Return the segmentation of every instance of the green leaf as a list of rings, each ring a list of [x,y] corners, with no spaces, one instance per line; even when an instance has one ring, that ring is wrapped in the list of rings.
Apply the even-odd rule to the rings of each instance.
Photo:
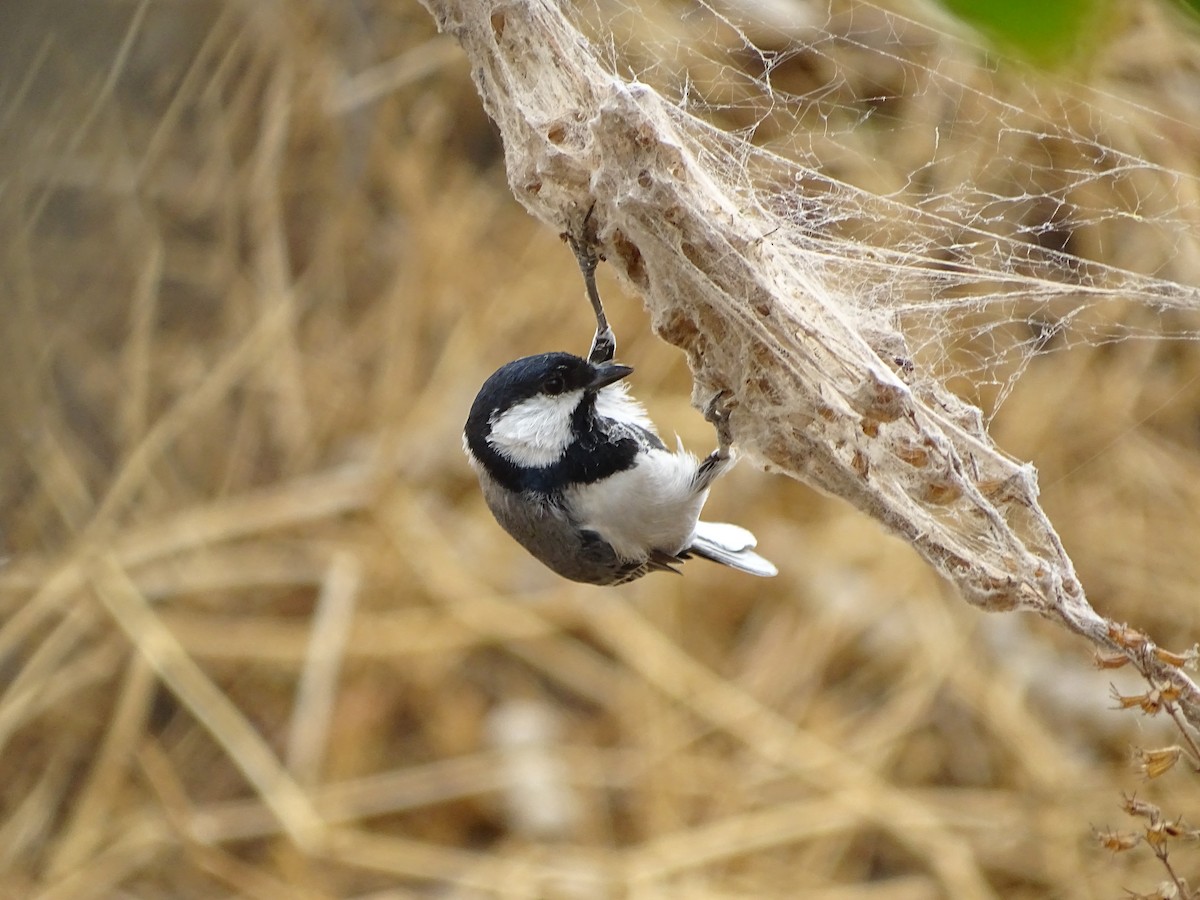
[[[941,0],[942,4],[956,16],[988,37],[1000,50],[1045,68],[1060,68],[1087,56],[1094,47],[1110,7],[1110,0]]]

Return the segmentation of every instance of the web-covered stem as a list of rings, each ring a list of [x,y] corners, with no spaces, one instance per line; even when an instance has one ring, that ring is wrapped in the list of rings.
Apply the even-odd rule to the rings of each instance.
[[[743,136],[722,132],[646,85],[623,79],[601,64],[592,46],[558,5],[545,1],[424,0],[443,30],[454,34],[467,52],[485,107],[502,132],[512,192],[533,214],[558,231],[571,231],[589,211],[605,256],[644,298],[659,336],[687,352],[700,406],[719,389],[733,397],[732,430],[741,448],[759,463],[847,500],[904,538],[973,604],[988,610],[1032,609],[1101,646],[1128,654],[1148,678],[1177,685],[1180,706],[1193,726],[1200,726],[1200,690],[1181,670],[1160,663],[1146,639],[1135,640],[1091,609],[1056,531],[1039,505],[1036,472],[999,451],[986,431],[984,414],[949,391],[934,369],[914,362],[915,327],[906,327],[903,298],[923,295],[958,316],[950,294],[986,293],[992,300],[1054,308],[1056,329],[1084,309],[1078,298],[1091,292],[1111,301],[1136,291],[1164,306],[1180,298],[1154,281],[1078,260],[1070,284],[1046,276],[1062,255],[976,228],[958,228],[951,242],[940,235],[954,226],[943,210],[923,211],[850,188],[747,144]],[[980,265],[967,253],[938,267],[931,248],[996,243],[1007,263]],[[902,246],[840,238],[850,217],[860,220],[854,230],[907,227]],[[870,299],[882,289],[890,291],[890,306]]]

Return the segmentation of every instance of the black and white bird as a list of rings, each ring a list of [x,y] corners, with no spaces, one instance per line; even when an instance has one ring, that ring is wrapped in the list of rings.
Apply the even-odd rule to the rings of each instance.
[[[488,378],[474,400],[464,431],[464,449],[479,478],[487,504],[499,523],[534,556],[565,579],[603,585],[621,584],[656,570],[679,571],[674,567],[694,554],[754,575],[774,576],[777,568],[753,551],[757,541],[749,531],[736,525],[698,520],[712,483],[732,465],[725,415],[714,405],[709,417],[718,428],[719,448],[702,461],[683,450],[671,451],[664,445],[642,405],[628,395],[625,379],[633,370],[593,352],[592,362],[565,352],[544,353],[509,362]]]

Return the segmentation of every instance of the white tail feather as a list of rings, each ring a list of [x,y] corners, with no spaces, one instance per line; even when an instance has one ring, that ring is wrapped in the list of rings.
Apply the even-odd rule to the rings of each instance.
[[[771,577],[778,574],[778,570],[772,563],[752,550],[758,544],[753,534],[744,528],[728,523],[718,523],[699,521],[697,525],[694,538],[688,550],[698,555],[753,575]]]

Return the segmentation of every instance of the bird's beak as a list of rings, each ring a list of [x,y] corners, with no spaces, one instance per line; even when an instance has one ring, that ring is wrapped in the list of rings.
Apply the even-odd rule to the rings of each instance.
[[[597,391],[627,376],[633,372],[633,368],[625,365],[610,362],[595,366],[593,376],[586,388],[591,391]]]

